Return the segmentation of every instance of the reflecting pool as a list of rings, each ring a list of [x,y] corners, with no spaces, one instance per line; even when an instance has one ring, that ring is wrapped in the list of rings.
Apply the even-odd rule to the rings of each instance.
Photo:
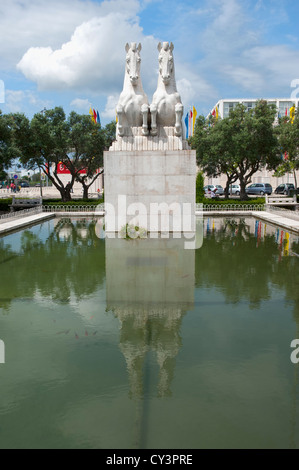
[[[149,238],[132,240],[98,238],[97,219],[56,218],[0,239],[0,338],[5,346],[5,363],[0,363],[0,448],[198,449],[203,448],[299,448],[299,365],[291,361],[291,341],[299,336],[299,243],[298,236],[252,218],[210,218],[198,222],[204,235],[202,246],[197,250],[184,249],[184,239]]]

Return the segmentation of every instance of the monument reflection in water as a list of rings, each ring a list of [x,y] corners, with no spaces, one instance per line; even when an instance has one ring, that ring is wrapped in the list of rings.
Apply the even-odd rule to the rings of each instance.
[[[129,375],[131,392],[132,396],[141,397],[144,392],[144,371],[147,354],[151,351],[155,353],[159,371],[157,390],[159,396],[169,395],[171,391],[171,380],[174,374],[175,360],[181,345],[180,331],[182,319],[187,310],[194,309],[195,250],[184,250],[185,238],[156,239],[152,238],[129,240],[107,238],[106,243],[106,297],[108,310],[112,310],[120,322],[120,348],[125,358]]]

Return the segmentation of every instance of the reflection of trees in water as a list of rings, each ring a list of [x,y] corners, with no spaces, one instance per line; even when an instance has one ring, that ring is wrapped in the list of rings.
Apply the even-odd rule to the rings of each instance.
[[[243,299],[248,300],[252,308],[258,306],[262,300],[269,299],[273,284],[285,290],[287,296],[292,299],[298,304],[298,259],[288,256],[279,258],[279,248],[273,235],[265,235],[257,247],[257,240],[254,233],[250,233],[250,228],[244,219],[224,219],[223,223],[218,230],[210,230],[206,236],[202,249],[196,251],[196,287],[216,287],[220,289],[228,302],[236,303]]]
[[[17,298],[31,298],[38,292],[41,297],[48,297],[57,302],[68,302],[72,294],[78,299],[85,295],[92,294],[103,282],[105,275],[105,260],[104,243],[95,236],[95,221],[85,220],[60,219],[46,241],[42,242],[37,235],[28,230],[24,231],[21,236],[21,249],[18,254],[11,249],[0,246],[0,255],[2,260],[6,257],[6,262],[2,264],[5,269],[0,288],[0,307],[8,308],[12,299]],[[63,232],[68,234],[68,238],[59,235]]]

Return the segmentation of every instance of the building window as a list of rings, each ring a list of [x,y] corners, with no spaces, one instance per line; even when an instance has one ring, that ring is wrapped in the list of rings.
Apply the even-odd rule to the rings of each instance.
[[[224,102],[223,105],[223,116],[224,118],[229,116],[231,110],[235,108],[239,103],[237,102]]]
[[[250,110],[255,108],[256,104],[256,102],[244,102],[242,103],[246,108],[246,110]]]

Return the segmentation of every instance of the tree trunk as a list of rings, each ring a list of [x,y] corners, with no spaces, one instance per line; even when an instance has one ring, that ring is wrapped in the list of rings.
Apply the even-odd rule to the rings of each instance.
[[[296,196],[298,195],[297,186],[297,179],[296,174],[296,170],[294,167],[293,172],[294,176],[294,180],[295,192]]]
[[[88,194],[89,186],[87,186],[83,184],[82,183],[83,189],[83,199],[88,199]]]
[[[68,187],[68,185],[64,188],[59,188],[59,189],[61,196],[62,202],[68,202],[72,200],[70,190],[71,192],[71,187]]]
[[[230,182],[231,181],[227,180],[224,192],[225,192],[225,198],[228,199],[229,197],[229,190]]]
[[[249,199],[247,194],[245,190],[247,182],[245,180],[244,182],[243,176],[241,177],[239,177],[240,183],[240,200],[247,200]]]

